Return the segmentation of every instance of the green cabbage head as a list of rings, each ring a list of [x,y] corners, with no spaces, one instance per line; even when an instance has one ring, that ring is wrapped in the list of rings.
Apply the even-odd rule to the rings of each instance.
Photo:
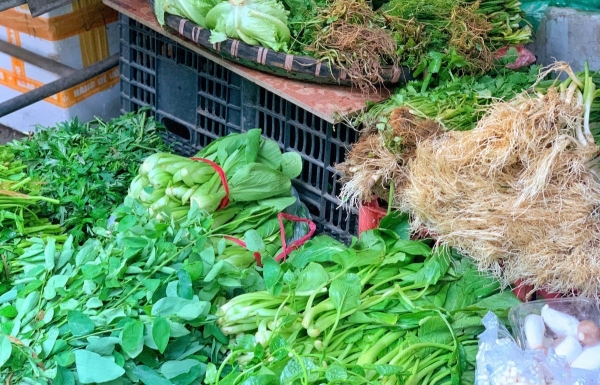
[[[185,18],[192,21],[202,27],[206,27],[205,19],[207,14],[220,0],[155,0],[154,6],[154,10],[158,20],[161,25],[165,24],[164,17],[165,13],[167,13]]]
[[[206,27],[212,30],[211,42],[215,43],[223,40],[227,37],[241,40],[250,45],[261,45],[276,51],[287,50],[287,44],[290,40],[290,31],[287,25],[288,19],[288,12],[280,1],[276,0],[230,0],[219,3],[206,14]]]

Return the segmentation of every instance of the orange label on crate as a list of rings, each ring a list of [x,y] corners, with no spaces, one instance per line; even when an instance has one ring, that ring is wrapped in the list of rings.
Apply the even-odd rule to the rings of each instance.
[[[32,18],[30,14],[11,9],[0,12],[0,25],[40,38],[51,41],[61,40],[95,28],[102,27],[118,20],[118,12],[106,6],[100,1],[73,11],[64,15],[47,18],[40,17],[36,18]]]
[[[85,82],[45,99],[46,101],[62,108],[68,108],[98,93],[109,89],[119,82],[119,68],[114,68]],[[20,77],[4,69],[0,69],[0,84],[21,92],[27,92],[42,86],[43,83],[30,79],[24,77]]]

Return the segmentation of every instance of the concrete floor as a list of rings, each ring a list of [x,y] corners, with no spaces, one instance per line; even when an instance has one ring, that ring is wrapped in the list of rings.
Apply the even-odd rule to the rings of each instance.
[[[0,124],[0,144],[4,144],[12,141],[15,139],[19,139],[24,137],[24,134],[7,127]]]

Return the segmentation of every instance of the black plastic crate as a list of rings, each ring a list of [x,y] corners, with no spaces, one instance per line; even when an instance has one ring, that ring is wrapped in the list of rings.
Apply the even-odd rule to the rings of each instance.
[[[348,147],[358,139],[358,133],[352,128],[343,124],[331,124],[285,99],[243,78],[220,65],[188,49],[134,20],[121,15],[121,104],[123,113],[136,111],[143,107],[150,107],[157,120],[168,128],[164,139],[171,144],[176,152],[186,156],[194,154],[213,140],[234,132],[242,132],[257,127],[263,129],[263,135],[277,142],[283,150],[299,152],[304,161],[302,175],[294,181],[295,187],[316,221],[320,231],[346,241],[356,234],[358,226],[357,213],[340,208],[339,196],[341,184],[334,170],[334,165],[344,161]]]

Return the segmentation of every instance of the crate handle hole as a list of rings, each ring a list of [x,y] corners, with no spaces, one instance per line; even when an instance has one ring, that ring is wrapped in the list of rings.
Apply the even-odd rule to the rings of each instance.
[[[189,129],[184,125],[172,119],[164,117],[162,120],[163,125],[166,127],[169,132],[178,136],[186,140],[191,140],[191,135]]]

